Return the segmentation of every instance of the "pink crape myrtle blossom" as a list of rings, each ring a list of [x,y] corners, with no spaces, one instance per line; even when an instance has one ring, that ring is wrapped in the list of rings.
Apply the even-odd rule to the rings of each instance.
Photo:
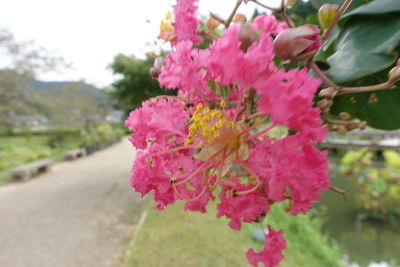
[[[269,198],[265,192],[259,190],[235,196],[235,190],[239,190],[243,191],[251,189],[251,186],[243,186],[238,178],[232,178],[227,182],[221,183],[222,191],[220,195],[220,199],[221,201],[217,208],[218,209],[217,218],[225,216],[231,219],[229,226],[235,230],[240,230],[242,222],[250,223],[255,221],[260,215],[268,213],[269,209]]]
[[[284,257],[282,254],[282,250],[286,249],[286,242],[282,235],[282,231],[277,232],[268,224],[268,232],[265,236],[265,242],[264,249],[257,253],[251,248],[246,254],[246,255],[250,264],[257,267],[259,262],[264,263],[265,267],[270,267],[277,266]]]
[[[145,149],[149,140],[152,140],[159,144],[171,143],[172,140],[178,142],[185,139],[187,133],[184,124],[189,117],[189,113],[185,109],[185,105],[181,101],[177,101],[173,99],[151,99],[143,102],[142,107],[131,112],[125,124],[133,132],[130,139],[134,146],[141,149]]]
[[[168,89],[174,89],[179,88],[179,95],[186,98],[190,102],[195,103],[202,102],[206,99],[216,99],[216,94],[210,90],[207,82],[205,69],[201,67],[206,65],[209,57],[209,52],[205,50],[200,51],[192,48],[193,43],[190,41],[182,41],[177,44],[174,49],[174,52],[169,53],[166,57],[166,61],[165,66],[161,68],[161,72],[158,78],[161,85]]]
[[[198,0],[177,0],[177,4],[173,6],[175,15],[174,33],[177,44],[181,41],[191,41],[195,44],[201,43],[202,39],[197,34],[197,28],[201,21],[197,17],[197,11],[198,7],[197,4]]]
[[[327,153],[319,151],[314,145],[326,137],[327,131],[320,117],[320,109],[313,106],[313,98],[320,85],[320,81],[309,76],[306,70],[293,69],[287,72],[278,68],[274,62],[273,37],[287,27],[271,16],[260,15],[251,23],[246,25],[246,30],[259,34],[244,49],[241,45],[241,25],[237,24],[226,29],[221,37],[216,39],[205,49],[194,48],[196,1],[190,0],[178,0],[175,10],[175,34],[181,32],[171,51],[165,58],[158,77],[159,84],[168,89],[178,89],[178,96],[160,96],[144,102],[141,108],[132,111],[125,123],[133,132],[129,140],[139,150],[132,169],[132,187],[143,195],[153,194],[157,209],[161,210],[179,200],[185,201],[185,210],[206,212],[209,201],[217,201],[218,218],[224,216],[230,219],[229,227],[239,231],[243,223],[258,222],[269,213],[271,206],[278,202],[286,202],[286,211],[293,215],[309,211],[320,197],[319,191],[329,189]],[[257,253],[252,249],[247,252],[249,263],[256,266],[259,261],[269,267],[276,266],[283,258],[282,251],[286,246],[282,231],[276,232],[269,226],[264,249]],[[278,126],[287,128],[289,134],[274,138],[272,132]],[[183,21],[189,16],[188,22]]]
[[[290,214],[295,215],[299,213],[305,213],[312,208],[313,202],[320,199],[319,191],[329,189],[330,181],[328,178],[328,171],[329,167],[326,159],[327,153],[319,151],[311,145],[304,142],[300,135],[293,135],[277,141],[271,147],[271,153],[270,157],[271,173],[269,186],[275,190],[269,190],[269,195],[270,199],[278,202],[290,199]]]
[[[319,80],[308,76],[305,70],[299,70],[293,69],[286,73],[280,69],[272,75],[269,79],[265,79],[263,84],[258,90],[261,97],[259,101],[259,110],[268,113],[271,117],[272,121],[277,125],[284,125],[298,131],[307,133],[308,140],[312,142],[321,141],[325,139],[327,131],[325,127],[322,127],[322,121],[319,115],[320,111],[319,108],[313,108],[313,97],[321,83]]]
[[[282,22],[278,22],[274,16],[264,15],[258,15],[254,20],[253,25],[254,25],[256,29],[261,30],[268,33],[277,35],[279,33],[287,29],[289,29],[288,28],[287,24]]]

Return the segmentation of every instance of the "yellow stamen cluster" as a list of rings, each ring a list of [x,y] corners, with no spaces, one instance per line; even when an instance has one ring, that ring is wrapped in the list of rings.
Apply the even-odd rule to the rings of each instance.
[[[174,31],[172,19],[172,14],[169,10],[169,12],[167,12],[165,19],[160,22],[160,31],[159,38],[166,40],[164,41],[169,41],[173,36],[173,29]]]
[[[220,130],[227,121],[223,114],[221,110],[217,109],[211,109],[208,107],[204,107],[203,104],[198,104],[194,113],[191,120],[191,124],[189,126],[189,134],[187,140],[185,141],[185,145],[188,145],[192,143],[196,135],[203,137],[205,141],[209,144],[213,143],[216,137],[220,136]],[[200,142],[200,146],[204,146],[204,141]],[[229,126],[233,122],[228,122]]]

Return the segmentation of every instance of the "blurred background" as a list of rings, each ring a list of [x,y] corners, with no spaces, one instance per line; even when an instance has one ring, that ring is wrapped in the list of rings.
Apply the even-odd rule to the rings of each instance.
[[[163,91],[149,74],[149,70],[157,56],[168,51],[168,46],[157,40],[160,22],[175,0],[130,1],[126,0],[98,1],[4,0],[0,19],[0,266],[79,266],[136,266],[247,266],[244,252],[250,247],[262,248],[263,242],[256,241],[258,226],[246,226],[241,233],[229,230],[225,219],[215,220],[215,204],[205,215],[184,213],[182,206],[176,205],[161,213],[148,206],[148,200],[141,201],[129,188],[129,172],[133,159],[132,148],[126,140],[129,133],[123,125],[126,116],[144,100],[157,95],[175,93]],[[333,134],[320,147],[330,150],[331,176],[334,185],[347,191],[346,199],[332,191],[324,192],[323,197],[312,214],[292,218],[280,209],[274,209],[268,217],[267,222],[285,230],[288,246],[282,266],[330,266],[375,267],[400,266],[400,132],[368,129],[361,132],[354,131],[345,136]],[[299,1],[289,12],[297,22],[315,22],[315,18],[307,15],[317,11],[318,1]],[[227,18],[231,10],[225,1],[200,0],[200,12],[205,18],[210,11]],[[86,252],[98,249],[100,232],[114,227],[104,238],[106,244],[116,244],[101,252],[111,261],[100,261],[97,254]],[[58,207],[69,207],[70,197],[60,198],[62,194],[75,197],[74,213],[67,212],[60,215],[58,208],[46,205],[51,202],[61,201]],[[47,235],[47,230],[62,231],[65,221],[86,226],[73,228],[66,236]],[[239,12],[250,18],[261,11],[250,4],[240,7]],[[55,244],[60,247],[79,246],[79,250],[55,250],[50,257],[46,251]],[[36,228],[28,228],[28,220],[38,223]],[[80,221],[84,213],[94,215],[84,221]],[[85,237],[85,231],[93,231],[93,237]],[[115,225],[124,225],[124,231],[119,231]],[[118,210],[118,215],[113,216],[111,210]],[[279,5],[279,1],[271,1],[271,5]],[[30,179],[44,172],[38,179]],[[22,228],[27,230],[17,237]],[[93,256],[82,259],[83,254]],[[72,173],[67,178],[61,174]],[[86,204],[87,210],[79,211]],[[56,166],[47,170],[48,165]]]

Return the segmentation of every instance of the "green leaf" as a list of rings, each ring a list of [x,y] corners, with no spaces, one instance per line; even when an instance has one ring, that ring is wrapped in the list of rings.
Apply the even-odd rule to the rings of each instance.
[[[354,49],[352,50],[340,50],[335,53],[326,60],[330,66],[329,70],[325,72],[335,83],[341,84],[358,79],[380,71],[390,66],[396,61],[397,57],[393,55],[380,54],[362,51]]]
[[[332,114],[337,114],[340,112],[348,112],[354,117],[367,121],[368,125],[374,128],[389,130],[394,130],[400,128],[400,89],[399,88],[392,90],[386,90],[374,92],[368,92],[339,96],[335,99],[335,103],[332,109]],[[374,101],[370,100],[374,99]]]
[[[373,185],[373,189],[377,195],[381,195],[386,192],[386,191],[388,187],[388,183],[382,178],[378,178]]]
[[[208,85],[212,92],[216,92],[217,91],[217,87],[215,81],[213,80],[209,80],[208,83]]]
[[[332,4],[336,4],[340,6],[342,3],[343,5],[344,0],[311,0],[312,5],[316,8],[318,9],[324,4],[328,4],[326,3]],[[369,0],[353,0],[351,4],[348,8],[347,12],[348,12],[366,3]]]
[[[376,53],[386,53],[388,54],[392,52],[398,44],[400,40],[400,16],[396,15],[392,16],[382,16],[378,17],[370,16],[356,18],[348,22],[350,25],[346,27],[342,32],[339,39],[336,44],[336,50],[349,50],[354,49],[373,52]]]
[[[333,81],[340,84],[359,79],[368,75],[376,73],[388,67],[394,63],[397,57],[393,52],[400,40],[400,16],[362,16],[355,18],[351,18],[346,24],[336,41],[335,46],[335,52],[325,60],[331,67],[325,72]]]
[[[354,9],[343,16],[342,18],[355,15],[378,14],[388,13],[395,12],[399,12],[400,10],[400,1],[398,0],[376,0],[369,3],[363,5],[355,9]]]
[[[344,1],[345,0],[311,0],[311,4],[312,3],[314,7],[318,9],[319,8],[324,4],[336,4],[340,6]]]

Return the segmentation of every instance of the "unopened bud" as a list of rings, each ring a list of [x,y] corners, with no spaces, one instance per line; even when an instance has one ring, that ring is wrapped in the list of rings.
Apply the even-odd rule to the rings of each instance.
[[[367,124],[367,122],[366,121],[362,121],[359,123],[359,127],[357,127],[361,130],[364,130],[366,128]]]
[[[234,22],[244,23],[247,22],[247,17],[243,14],[238,13],[236,14],[235,14],[232,20]]]
[[[318,12],[318,18],[320,26],[324,29],[328,28],[338,13],[339,9],[339,6],[335,4],[325,4],[321,6]]]
[[[302,61],[306,60],[314,55],[321,46],[322,43],[320,39],[319,33],[319,29],[314,25],[307,24],[294,28],[288,29],[279,33],[274,41],[274,48],[275,54],[283,59],[293,60],[298,61]]]
[[[322,100],[318,102],[318,107],[319,107],[324,110],[329,108],[333,105],[333,101],[328,99],[322,99]]]
[[[284,6],[287,7],[294,6],[297,2],[297,0],[285,0],[284,2]]]
[[[348,132],[347,127],[344,125],[339,125],[338,130],[337,129],[338,134],[343,136],[344,135]]]
[[[259,34],[250,24],[244,23],[240,25],[239,36],[239,41],[241,42],[240,49],[246,52],[248,48],[252,45],[252,43],[259,40]]]
[[[152,66],[150,69],[150,73],[153,78],[157,78],[160,75],[162,66],[163,66],[165,61],[164,58],[160,57],[157,57],[154,62],[153,68]]]
[[[208,29],[213,30],[217,28],[221,23],[221,22],[216,19],[212,17],[208,19],[206,24]]]
[[[319,97],[324,98],[332,99],[337,94],[338,90],[334,89],[336,88],[329,87],[327,88],[326,88],[320,91],[318,95]]]
[[[346,121],[351,119],[351,115],[347,112],[342,112],[339,114],[339,118],[342,120],[346,120]]]
[[[392,68],[389,73],[388,75],[389,81],[389,82],[393,82],[393,83],[399,80],[400,80],[400,66],[395,66],[397,67]]]

